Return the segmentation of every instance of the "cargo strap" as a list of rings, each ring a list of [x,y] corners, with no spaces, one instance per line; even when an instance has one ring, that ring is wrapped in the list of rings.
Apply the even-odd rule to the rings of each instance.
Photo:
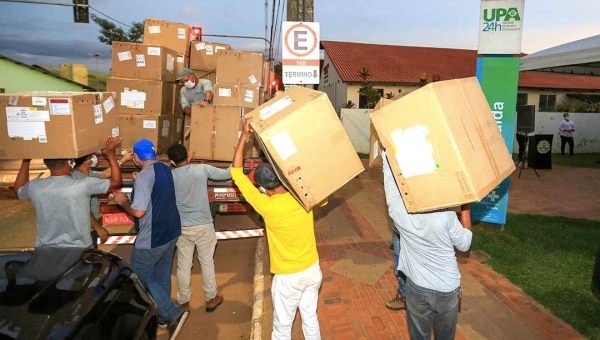
[[[216,232],[216,240],[223,240],[238,239],[260,237],[264,236],[264,229],[260,228],[256,229],[237,230],[225,231],[220,231]],[[98,240],[98,244],[107,245],[131,245],[135,242],[137,235],[133,234],[123,234],[119,235],[111,235],[104,243]]]

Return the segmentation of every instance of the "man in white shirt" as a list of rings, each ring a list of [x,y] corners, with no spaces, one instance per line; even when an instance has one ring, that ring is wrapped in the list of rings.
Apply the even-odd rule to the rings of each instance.
[[[561,140],[561,154],[565,156],[565,145],[568,144],[569,146],[569,152],[570,156],[574,156],[574,144],[573,133],[575,130],[575,126],[574,121],[570,120],[569,113],[565,112],[563,115],[564,119],[559,123],[559,133]]]

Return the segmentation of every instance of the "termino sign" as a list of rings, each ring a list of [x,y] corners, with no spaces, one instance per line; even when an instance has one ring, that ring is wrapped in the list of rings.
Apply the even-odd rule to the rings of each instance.
[[[283,84],[319,84],[320,76],[319,71],[320,67],[319,30],[319,23],[315,22],[283,22],[282,27],[283,37],[282,62]]]

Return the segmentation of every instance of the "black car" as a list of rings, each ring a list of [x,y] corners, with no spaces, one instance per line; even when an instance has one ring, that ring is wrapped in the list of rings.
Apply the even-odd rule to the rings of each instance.
[[[116,255],[98,250],[56,247],[41,247],[23,251],[0,251],[0,308],[0,340],[11,339],[28,340],[43,339],[96,340],[155,339],[158,324],[157,307],[147,288],[130,268],[127,263]]]

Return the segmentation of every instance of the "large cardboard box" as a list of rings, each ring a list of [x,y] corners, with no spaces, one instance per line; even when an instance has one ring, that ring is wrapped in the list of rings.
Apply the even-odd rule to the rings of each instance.
[[[174,126],[172,138],[172,144],[177,143],[181,143],[184,129],[183,122],[184,124],[183,115],[183,114],[180,110],[180,112],[174,114],[174,118],[173,122]]]
[[[235,149],[237,145],[241,132],[242,122],[241,117],[243,109],[238,106],[226,106],[210,105],[203,108],[198,104],[192,105],[192,120],[190,144],[190,150],[194,151],[194,158],[198,159],[222,161],[232,161]],[[244,158],[252,157],[257,154],[257,150],[254,146],[253,139],[245,145],[247,145],[244,151]]]
[[[412,213],[423,212],[479,201],[516,169],[510,153],[506,146],[485,96],[477,79],[473,78],[436,82],[423,87],[371,113],[371,118],[383,146],[387,150],[388,160],[408,211]]]
[[[120,135],[118,116],[115,99],[112,93],[52,92],[31,92],[21,93],[0,94],[0,159],[67,158],[77,158],[97,151],[104,147],[104,142],[107,136],[111,135],[116,137]]]
[[[328,97],[325,93],[302,87],[295,87],[277,96],[246,115],[252,119],[251,126],[258,136],[261,147],[277,172],[282,182],[307,211],[311,209],[364,170],[363,166]]]
[[[173,112],[175,99],[174,94],[174,83],[148,80],[138,80],[110,77],[107,82],[107,90],[116,93],[116,102],[119,109],[119,114],[138,114],[159,116],[159,115]]]
[[[177,54],[176,61],[175,70],[175,74],[178,74],[181,69],[185,68],[189,68],[189,57],[186,55],[181,54]]]
[[[224,50],[231,50],[230,45],[217,43],[202,41],[195,41],[191,43],[190,52],[190,69],[195,70],[207,71],[211,71],[216,70],[217,66],[217,56],[219,51]]]
[[[254,52],[245,52],[229,50],[222,50],[218,52],[217,59],[217,82],[225,84],[235,84],[244,85],[265,86],[262,84],[263,78],[263,54]]]
[[[147,18],[144,22],[144,29],[143,44],[163,46],[174,51],[178,54],[183,56],[188,55],[188,51],[190,43],[190,29],[189,25],[162,20]]]
[[[256,108],[260,103],[262,87],[247,85],[241,86],[237,84],[227,84],[217,83],[214,87],[214,104],[216,105],[239,106],[249,108]]]
[[[161,46],[121,42],[112,42],[112,70],[111,74],[113,77],[134,79],[164,81],[174,82],[177,76],[175,65],[177,54],[175,51]]]
[[[159,116],[141,115],[119,115],[120,127],[122,135],[122,148],[126,150],[131,150],[136,141],[143,138],[153,141],[157,154],[166,154],[168,147],[172,144],[175,127],[173,114],[164,114]]]
[[[374,126],[372,122],[370,122],[370,141],[369,166],[372,168],[382,168],[382,157],[381,159],[382,150],[381,143],[378,136]],[[384,98],[381,98],[380,100],[373,110],[373,112],[392,102],[392,100]]]

